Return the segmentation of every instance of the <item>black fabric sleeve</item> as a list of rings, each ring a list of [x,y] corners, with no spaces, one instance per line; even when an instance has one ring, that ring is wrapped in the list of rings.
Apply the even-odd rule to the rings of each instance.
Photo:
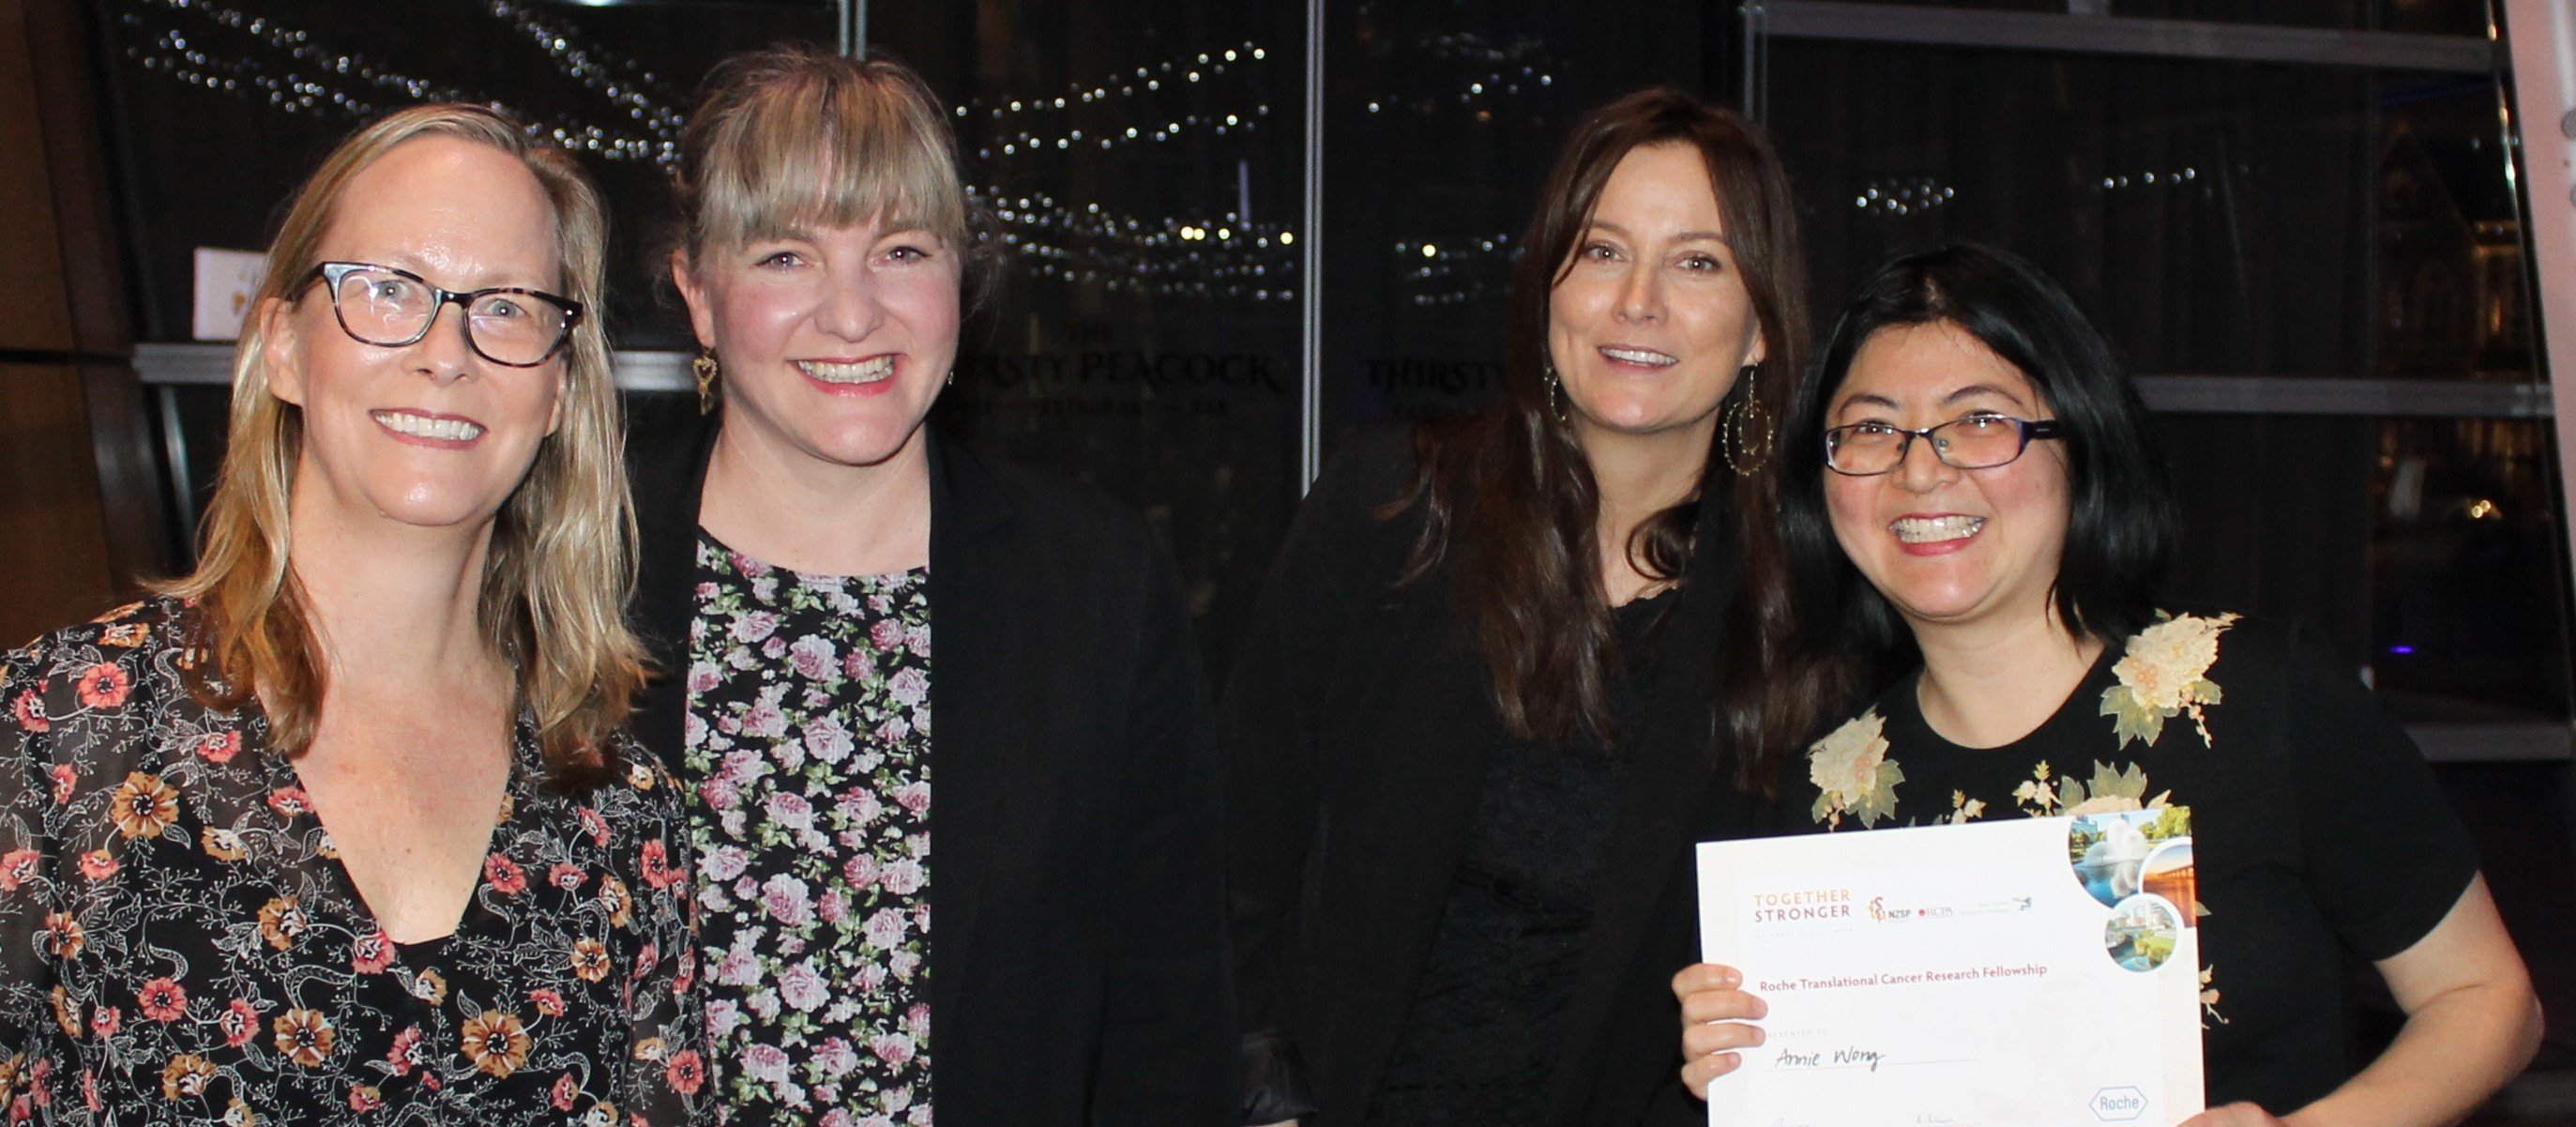
[[[2399,954],[2437,926],[2478,872],[2476,855],[2416,746],[2351,669],[2339,664],[2313,630],[2291,628],[2281,655],[2285,701],[2279,732],[2308,884],[2320,908],[2349,947],[2373,961]]]
[[[1209,690],[1174,569],[1166,553],[1140,530],[1133,563],[1143,578],[1136,617],[1134,679],[1125,734],[1128,759],[1117,797],[1122,808],[1113,832],[1104,1015],[1092,1123],[1210,1127],[1230,1121],[1233,1101],[1233,1013],[1223,890],[1220,774],[1210,744]]]
[[[1265,1124],[1310,1115],[1316,1108],[1282,1009],[1294,985],[1286,962],[1297,920],[1303,868],[1318,821],[1317,734],[1339,631],[1348,619],[1351,600],[1372,596],[1391,576],[1377,575],[1375,542],[1397,533],[1370,510],[1391,498],[1403,479],[1401,436],[1389,434],[1354,443],[1318,481],[1294,522],[1235,651],[1217,724],[1226,772],[1228,896],[1241,1019],[1242,1123]]]

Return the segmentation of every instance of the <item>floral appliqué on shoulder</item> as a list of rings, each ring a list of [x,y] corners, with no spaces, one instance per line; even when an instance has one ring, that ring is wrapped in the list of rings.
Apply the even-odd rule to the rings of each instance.
[[[2073,816],[2163,808],[2170,804],[2170,791],[2147,797],[2148,781],[2144,770],[2134,762],[2119,770],[2097,760],[2090,782],[2066,775],[2053,775],[2050,765],[2044,760],[2036,765],[2032,778],[2021,782],[2012,795],[2021,809],[2031,817]]]
[[[2115,717],[2115,736],[2120,747],[2133,738],[2152,747],[2161,736],[2165,720],[2188,714],[2205,744],[2211,742],[2203,707],[2221,702],[2221,688],[2206,677],[2218,656],[2218,637],[2240,617],[2231,613],[2209,618],[2190,615],[2166,617],[2132,637],[2112,670],[2120,683],[2104,691],[2100,714]]]
[[[1866,827],[1895,814],[1895,786],[1905,780],[1898,765],[1886,757],[1890,746],[1884,736],[1884,720],[1873,707],[1810,746],[1810,780],[1821,792],[1812,809],[1812,819],[1836,829],[1847,814]]]

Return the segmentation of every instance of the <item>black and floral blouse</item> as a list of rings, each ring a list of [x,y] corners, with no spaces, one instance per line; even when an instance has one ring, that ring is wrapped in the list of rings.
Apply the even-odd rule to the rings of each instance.
[[[715,1078],[733,1124],[815,1123],[821,1127],[931,1123],[929,996],[931,733],[928,574],[926,568],[874,576],[814,575],[773,567],[700,536],[695,614],[691,625],[682,775],[694,788],[693,841],[703,859],[700,916]]]
[[[425,944],[393,944],[360,899],[290,761],[269,749],[262,715],[206,709],[185,691],[185,606],[161,597],[48,636],[0,661],[0,1107],[8,1120],[44,1123],[667,1124],[693,1120],[705,1081],[679,795],[651,756],[630,753],[623,779],[574,795],[550,787],[531,723],[519,723],[513,770],[481,879],[454,935]]]
[[[2170,614],[2111,646],[2054,714],[2018,741],[1990,749],[1955,745],[1930,727],[1918,706],[1918,676],[1909,676],[1811,747],[1782,780],[1783,816],[1803,828],[1841,831],[2005,817],[2080,815],[2178,806],[2188,808],[2197,878],[2206,1085],[2211,1106],[2246,1099],[2284,1116],[2327,1093],[2355,1072],[2345,1027],[2344,952],[2372,961],[2398,954],[2431,932],[2476,874],[2477,859],[2418,750],[2355,676],[2300,630],[2234,614]]]

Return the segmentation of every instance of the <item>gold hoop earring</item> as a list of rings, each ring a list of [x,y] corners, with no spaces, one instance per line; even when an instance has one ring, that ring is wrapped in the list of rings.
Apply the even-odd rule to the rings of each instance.
[[[690,363],[695,381],[701,415],[711,414],[715,402],[714,387],[720,371],[719,363],[710,349],[706,349]]]
[[[1552,356],[1543,356],[1542,363],[1543,375],[1548,388],[1549,406],[1549,413],[1558,423],[1563,424],[1569,421],[1563,398],[1561,379],[1553,365]]]
[[[1739,373],[1738,384],[1744,388],[1743,395],[1728,406],[1720,427],[1721,453],[1729,467],[1740,475],[1749,476],[1759,471],[1767,464],[1775,434],[1775,427],[1767,409],[1760,400],[1752,382],[1758,371],[1758,364],[1744,366]]]

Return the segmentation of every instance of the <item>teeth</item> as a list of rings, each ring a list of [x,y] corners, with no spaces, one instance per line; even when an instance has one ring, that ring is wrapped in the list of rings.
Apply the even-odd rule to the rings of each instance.
[[[796,366],[807,376],[829,383],[853,384],[875,382],[891,376],[894,368],[894,356],[886,355],[871,358],[857,363],[832,363],[817,361],[796,361]]]
[[[1676,357],[1650,350],[1618,347],[1604,347],[1598,350],[1604,355],[1612,359],[1632,363],[1659,365],[1669,365],[1679,362]]]
[[[485,428],[467,420],[448,418],[434,418],[409,412],[385,410],[372,413],[372,417],[386,428],[405,435],[451,441],[471,441],[483,434]]]
[[[1966,538],[1977,533],[1986,522],[1985,518],[1959,515],[1927,518],[1901,518],[1890,525],[1891,530],[1901,542],[1911,544],[1932,543]]]

